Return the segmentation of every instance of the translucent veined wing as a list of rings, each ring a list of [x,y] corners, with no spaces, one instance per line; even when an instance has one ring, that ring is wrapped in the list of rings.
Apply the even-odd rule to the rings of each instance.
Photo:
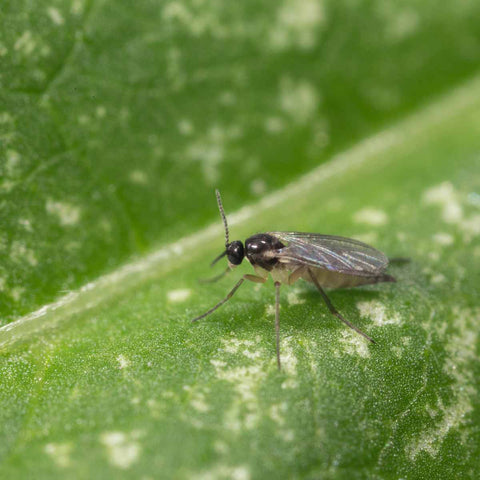
[[[283,263],[297,263],[347,274],[365,276],[374,276],[382,274],[388,265],[388,259],[383,253],[364,243],[356,240],[344,237],[300,232],[268,232],[268,234],[278,238],[286,247],[276,252],[278,260]]]

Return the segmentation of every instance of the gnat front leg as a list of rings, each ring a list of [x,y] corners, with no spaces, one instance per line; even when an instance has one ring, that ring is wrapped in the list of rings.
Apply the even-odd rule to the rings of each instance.
[[[266,283],[266,278],[261,277],[249,274],[247,274],[242,276],[242,277],[235,285],[225,298],[218,303],[213,307],[203,314],[193,319],[192,322],[195,322],[207,316],[212,313],[229,300],[234,294],[245,280],[251,281],[257,283]]]

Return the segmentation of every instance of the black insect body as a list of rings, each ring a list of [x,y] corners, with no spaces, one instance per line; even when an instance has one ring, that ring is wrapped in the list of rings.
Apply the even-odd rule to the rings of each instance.
[[[223,300],[203,314],[195,318],[194,322],[207,316],[229,300],[245,280],[260,283],[266,282],[268,275],[272,276],[276,289],[275,312],[277,363],[280,369],[279,328],[279,293],[281,284],[291,285],[300,279],[313,283],[319,291],[331,313],[351,328],[373,343],[372,339],[340,314],[331,303],[323,288],[333,288],[352,287],[383,282],[396,282],[395,278],[385,273],[389,259],[381,252],[362,242],[344,237],[298,232],[271,232],[256,234],[246,239],[245,248],[240,240],[229,242],[229,231],[219,191],[216,190],[217,203],[222,217],[225,229],[225,251],[213,261],[212,265],[226,255],[228,260],[228,269],[211,281],[216,280],[241,263],[245,256],[255,270],[255,275],[248,274],[243,276]]]

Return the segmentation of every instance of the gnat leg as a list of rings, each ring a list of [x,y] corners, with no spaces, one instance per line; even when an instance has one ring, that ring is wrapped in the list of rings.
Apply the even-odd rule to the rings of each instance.
[[[198,279],[199,283],[213,283],[219,280],[225,276],[230,270],[230,269],[228,266],[227,269],[221,273],[213,277],[208,278],[204,279]]]
[[[218,303],[213,307],[203,314],[193,319],[192,322],[195,322],[207,316],[212,313],[225,303],[230,299],[245,280],[247,280],[258,283],[264,283],[266,280],[266,278],[259,277],[252,275],[247,274],[242,277],[235,285],[225,298]]]
[[[275,282],[276,295],[275,296],[275,323],[276,341],[276,345],[277,365],[279,370],[281,369],[280,352],[280,336],[279,313],[280,291],[280,282]]]
[[[310,277],[322,296],[325,302],[331,313],[341,320],[341,321],[361,335],[371,342],[375,344],[375,341],[357,327],[344,318],[336,309],[333,305],[328,297],[320,285],[317,279],[313,273],[310,268],[308,270]]]

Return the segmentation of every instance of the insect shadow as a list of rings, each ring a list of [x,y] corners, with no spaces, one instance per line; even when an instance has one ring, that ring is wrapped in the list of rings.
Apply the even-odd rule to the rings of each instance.
[[[226,256],[229,265],[221,274],[203,281],[205,283],[217,281],[240,264],[245,257],[254,268],[255,274],[244,274],[222,300],[205,312],[191,321],[195,322],[211,314],[230,299],[246,280],[256,283],[265,283],[270,274],[275,284],[275,321],[277,366],[281,369],[279,308],[280,304],[280,288],[281,284],[290,285],[301,279],[314,284],[331,313],[370,342],[375,343],[372,338],[342,316],[334,306],[325,292],[324,288],[346,288],[385,282],[396,282],[395,278],[385,272],[389,262],[388,258],[380,251],[362,242],[345,237],[303,232],[283,232],[279,231],[254,234],[245,240],[244,245],[240,240],[230,241],[229,230],[221,198],[220,192],[216,190],[217,203],[224,226],[225,234],[225,250],[211,262],[211,267]]]

